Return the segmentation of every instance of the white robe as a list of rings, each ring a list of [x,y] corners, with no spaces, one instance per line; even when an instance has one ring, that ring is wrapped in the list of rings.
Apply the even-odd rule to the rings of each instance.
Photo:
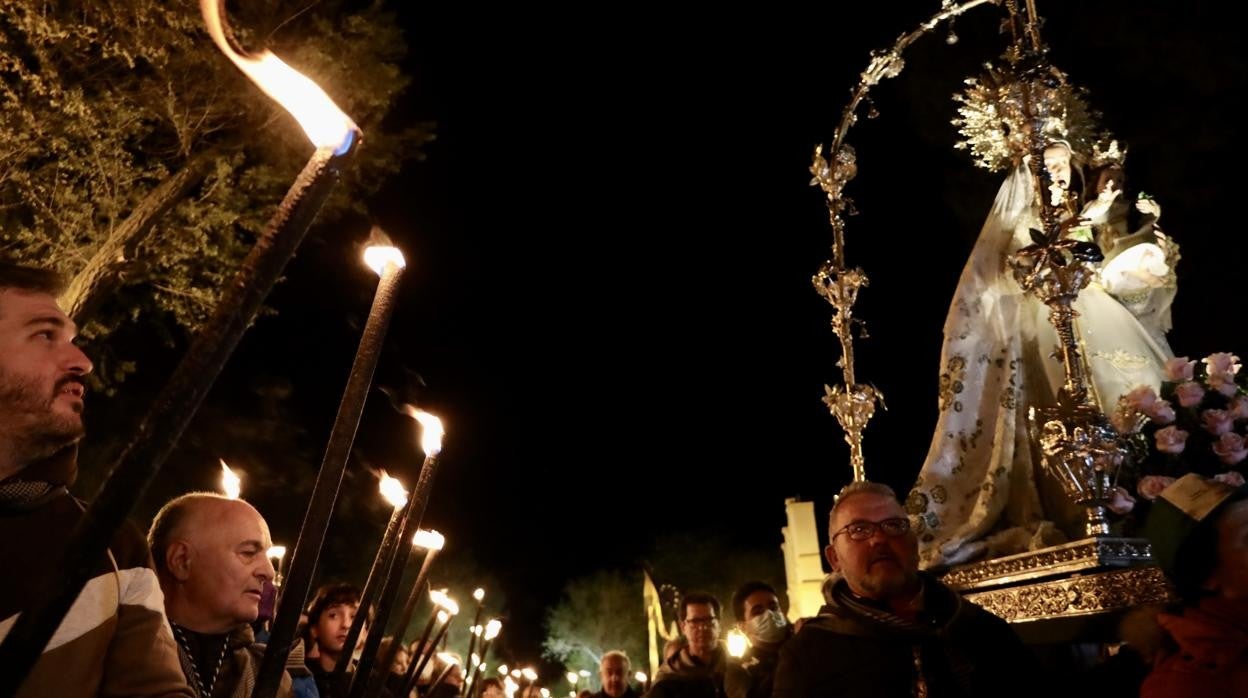
[[[958,564],[982,557],[996,557],[1063,542],[1064,537],[1052,522],[1071,523],[1078,511],[1059,512],[1062,496],[1056,482],[1041,476],[1038,454],[1031,446],[1026,415],[1029,406],[1053,404],[1064,375],[1046,305],[1023,292],[1004,263],[1008,255],[1031,242],[1028,229],[1041,227],[1032,203],[1031,173],[1019,167],[1004,181],[958,284],[946,320],[941,361],[939,418],[929,451],[906,505],[920,540],[921,564],[926,568]],[[1096,281],[1081,292],[1073,307],[1079,314],[1075,321],[1095,395],[1104,410],[1112,411],[1119,397],[1140,383],[1160,387],[1164,361],[1173,355],[1159,331],[1152,333]]]

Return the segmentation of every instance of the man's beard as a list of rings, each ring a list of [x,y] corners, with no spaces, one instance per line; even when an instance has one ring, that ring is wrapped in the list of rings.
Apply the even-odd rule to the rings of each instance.
[[[8,373],[0,369],[0,429],[4,430],[13,452],[13,461],[23,466],[48,457],[81,439],[84,434],[84,427],[80,415],[81,405],[72,416],[55,411],[53,404],[66,384],[80,381],[76,376],[65,376],[56,382],[50,394],[44,395],[34,381]]]

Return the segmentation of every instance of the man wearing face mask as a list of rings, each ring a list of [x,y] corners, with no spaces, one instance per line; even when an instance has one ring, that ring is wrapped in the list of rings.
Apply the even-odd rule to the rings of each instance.
[[[792,635],[792,628],[781,610],[778,596],[774,588],[765,582],[751,581],[741,586],[733,595],[733,607],[738,623],[738,628],[749,638],[750,646],[739,660],[730,661],[725,676],[725,690],[728,698],[770,698],[772,691],[772,686],[781,648]]]

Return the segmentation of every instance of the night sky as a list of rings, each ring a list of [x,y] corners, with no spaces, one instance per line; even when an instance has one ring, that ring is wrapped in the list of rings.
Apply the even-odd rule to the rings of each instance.
[[[829,251],[831,236],[820,191],[807,185],[812,147],[829,139],[870,49],[885,47],[937,10],[933,2],[833,4],[807,12],[746,4],[738,11],[633,4],[557,10],[528,5],[492,8],[395,3],[408,34],[410,87],[394,119],[437,122],[437,140],[369,202],[372,213],[411,260],[378,378],[443,416],[448,432],[442,471],[426,521],[502,578],[517,626],[510,648],[536,659],[542,614],[568,579],[600,568],[636,565],[662,533],[711,530],[751,547],[778,550],[786,496],[813,499],[821,517],[850,472],[840,430],[820,401],[824,383],[839,379],[839,347],[827,324],[831,311],[808,282]],[[1128,145],[1129,187],[1154,193],[1164,208],[1161,226],[1183,246],[1172,343],[1178,355],[1248,350],[1248,307],[1241,281],[1248,250],[1243,224],[1243,116],[1235,109],[1245,85],[1245,61],[1230,3],[1116,1],[1041,4],[1055,63],[1088,89],[1107,126]],[[859,176],[848,189],[862,214],[849,220],[848,258],[872,278],[856,310],[871,332],[859,345],[859,377],[883,390],[889,409],[872,422],[865,441],[869,475],[905,491],[920,466],[934,427],[941,326],[955,283],[1002,176],[976,169],[954,143],[952,92],[1006,45],[996,31],[1000,10],[982,7],[956,22],[956,46],[939,33],[912,46],[902,75],[873,89],[880,118],[861,121],[848,138],[859,154]],[[309,490],[376,281],[355,259],[368,225],[358,222],[315,231],[270,301],[279,314],[261,320],[245,339],[214,397],[267,373],[289,379],[292,415],[312,446],[301,477]],[[364,461],[415,478],[414,431],[374,391],[356,447]],[[293,543],[306,496],[256,483],[246,494],[267,514],[277,539]],[[356,463],[343,497],[366,497],[375,483]],[[161,475],[197,489],[214,487],[216,471]],[[386,513],[358,506],[347,517],[367,517],[379,535]],[[341,518],[330,538],[349,539],[354,530]]]

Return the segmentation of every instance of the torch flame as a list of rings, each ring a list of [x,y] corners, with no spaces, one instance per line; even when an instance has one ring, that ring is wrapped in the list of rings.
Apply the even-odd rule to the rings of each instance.
[[[383,470],[379,484],[379,489],[382,496],[396,509],[403,507],[408,502],[408,494],[399,480],[391,477]]]
[[[358,128],[315,82],[292,68],[267,50],[255,56],[245,55],[235,50],[226,39],[223,17],[223,0],[200,0],[201,11],[209,33],[218,47],[242,72],[297,120],[313,144],[319,148],[335,148],[335,154],[341,155],[349,149]]]
[[[567,671],[566,676],[568,682],[574,685],[579,682],[580,677],[578,673],[574,671]]]
[[[221,483],[222,490],[226,497],[230,499],[238,499],[241,492],[241,480],[229,467],[224,460],[219,459],[222,468]]]
[[[527,667],[522,670],[522,674],[528,681],[532,682],[537,680],[538,676],[536,672],[531,667]]]
[[[427,457],[434,457],[441,451],[444,432],[441,420],[433,415],[405,404],[404,410],[408,416],[418,421],[422,425],[421,447]]]
[[[287,550],[285,546],[275,545],[269,548],[266,555],[270,558],[275,558],[279,560],[283,559]]]
[[[483,588],[477,588],[473,593],[473,598],[479,602],[483,600],[485,593]]]
[[[439,623],[445,624],[449,620],[450,616],[446,611],[439,610],[436,617]]]
[[[419,529],[413,536],[412,541],[412,545],[424,548],[431,551],[438,551],[443,548],[445,541],[444,536],[435,530],[431,530]]]
[[[366,265],[380,276],[389,264],[393,264],[400,269],[405,268],[406,264],[403,254],[397,247],[387,246],[369,246],[365,251],[363,256]]]
[[[642,671],[637,671],[633,677],[640,683],[645,684],[648,678],[647,674]]]
[[[437,657],[445,664],[459,665],[461,661],[457,655],[451,653],[443,652],[437,654]]]
[[[487,623],[485,633],[485,640],[489,641],[497,637],[497,636],[501,630],[502,622],[496,619],[492,619]]]
[[[433,590],[429,592],[432,603],[444,609],[452,615],[457,615],[459,611],[458,604],[442,590]]]

